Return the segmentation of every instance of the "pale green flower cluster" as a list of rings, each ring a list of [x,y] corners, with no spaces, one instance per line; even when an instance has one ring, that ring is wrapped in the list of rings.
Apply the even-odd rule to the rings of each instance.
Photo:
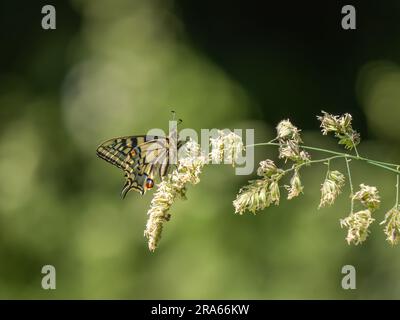
[[[289,160],[293,162],[292,168],[285,170],[279,169],[272,160],[268,159],[260,162],[260,165],[257,171],[257,175],[263,178],[250,181],[248,185],[240,189],[236,199],[232,202],[235,208],[235,212],[241,214],[246,211],[254,213],[268,207],[272,204],[278,205],[280,200],[280,188],[279,183],[282,177],[290,171],[295,171],[290,181],[290,185],[284,186],[288,192],[288,200],[292,199],[303,193],[303,188],[300,177],[299,171],[302,166],[310,161],[310,157],[308,153],[301,149],[300,144],[302,141],[300,135],[300,130],[296,127],[288,120],[282,120],[277,127],[277,135],[275,140],[279,140],[279,158],[284,159],[286,163]]]
[[[372,216],[372,212],[379,208],[380,202],[380,197],[377,188],[372,186],[361,184],[360,186],[360,190],[353,196],[353,200],[359,200],[363,206],[368,208],[357,212],[351,212],[349,216],[345,218],[340,220],[340,226],[348,228],[348,233],[346,239],[349,245],[352,241],[356,245],[361,243],[366,240],[370,232],[369,227],[371,223],[376,220]]]
[[[387,237],[386,240],[392,245],[396,245],[399,243],[400,237],[400,211],[398,206],[395,206],[390,210],[386,213],[385,218],[380,224],[386,224],[384,229],[384,233],[385,233]]]
[[[279,142],[279,158],[292,161],[298,164],[304,163],[310,160],[310,155],[305,151],[301,149],[300,145],[303,141],[301,139],[300,134],[300,130],[296,127],[288,120],[282,120],[278,125],[276,129],[277,131],[277,136],[276,138]]]
[[[185,198],[187,184],[195,184],[199,183],[199,176],[203,167],[209,159],[201,153],[200,146],[192,140],[191,140],[183,146],[184,150],[184,156],[179,159],[177,168],[165,177],[160,182],[151,202],[150,208],[147,213],[149,217],[146,226],[144,234],[148,240],[148,244],[150,251],[154,251],[157,247],[160,239],[164,222],[169,221],[170,217],[169,210],[176,199],[181,198]]]
[[[317,116],[318,120],[321,121],[321,125],[323,135],[327,135],[330,131],[334,133],[335,137],[339,138],[339,144],[344,145],[344,147],[350,150],[357,146],[360,142],[360,137],[359,133],[354,130],[351,125],[352,121],[352,116],[347,113],[341,116],[333,115],[326,112],[322,111],[323,116]]]
[[[321,185],[321,195],[319,208],[332,205],[341,193],[345,185],[346,178],[340,171],[328,169],[331,160],[341,158],[346,161],[351,193],[351,212],[348,217],[340,220],[340,225],[348,229],[346,239],[348,243],[359,244],[366,240],[370,232],[369,228],[374,219],[371,214],[380,207],[380,196],[376,187],[360,184],[360,189],[353,194],[349,158],[364,161],[396,172],[392,165],[360,157],[356,148],[360,141],[360,136],[352,127],[352,115],[346,114],[339,116],[322,112],[323,116],[317,116],[321,123],[322,133],[326,135],[331,132],[339,139],[339,143],[348,149],[355,149],[355,156],[312,147],[302,146],[303,142],[300,135],[300,130],[287,119],[280,122],[276,128],[277,134],[275,139],[265,145],[279,145],[279,158],[292,164],[288,169],[279,169],[272,160],[266,160],[261,162],[257,172],[260,179],[249,181],[249,184],[241,189],[233,203],[236,213],[243,214],[246,210],[255,213],[273,204],[278,205],[280,200],[280,182],[284,176],[293,171],[293,175],[290,180],[290,184],[284,186],[288,192],[288,200],[292,199],[302,193],[304,188],[302,184],[299,171],[303,166],[319,162],[325,162],[328,166],[325,180]],[[381,224],[385,224],[384,231],[387,237],[387,241],[394,245],[400,242],[400,209],[397,199],[396,206],[387,212],[385,219]],[[334,156],[316,160],[311,160],[309,154],[305,152],[306,148],[319,151],[326,151]],[[354,212],[354,204],[357,200],[365,209]],[[400,184],[398,182],[397,190]]]
[[[272,160],[266,160],[261,162],[257,172],[258,176],[263,178],[251,181],[250,180],[248,185],[240,189],[236,199],[233,203],[236,213],[243,214],[246,210],[254,213],[268,207],[272,204],[279,205],[280,197],[279,181],[282,177],[284,173],[281,169],[277,168]]]
[[[217,164],[224,163],[231,163],[234,167],[237,160],[240,156],[244,148],[242,138],[234,132],[230,131],[227,133],[222,130],[218,130],[218,134],[216,138],[211,138],[210,140],[211,148],[210,159],[213,163]]]
[[[300,134],[300,130],[295,126],[288,120],[282,120],[277,126],[277,135],[276,139],[278,140],[279,144],[279,158],[284,159],[286,163],[289,160],[293,162],[292,169],[295,171],[290,181],[290,185],[285,185],[285,187],[288,191],[288,201],[300,195],[303,191],[303,185],[302,185],[299,172],[302,165],[307,164],[310,160],[310,155],[306,151],[301,148],[300,144],[303,143]]]
[[[302,193],[304,188],[301,182],[299,171],[299,169],[295,169],[295,171],[290,181],[290,185],[289,186],[285,186],[288,191],[288,195],[287,199],[290,200],[298,196]]]
[[[346,241],[350,244],[353,242],[356,246],[366,240],[370,232],[369,227],[371,223],[375,221],[375,219],[371,217],[371,211],[368,209],[362,210],[351,214],[347,217],[340,220],[340,226],[348,228],[348,232],[346,237]]]
[[[302,143],[303,142],[301,139],[300,134],[300,130],[291,123],[289,119],[287,119],[279,122],[276,129],[277,131],[277,138],[286,141],[292,140],[298,143]]]
[[[342,189],[345,184],[345,178],[343,174],[336,170],[334,171],[328,171],[326,178],[321,187],[321,198],[319,208],[321,208],[328,205],[332,205],[340,193]]]
[[[353,197],[354,200],[358,200],[366,207],[372,211],[373,211],[379,208],[380,202],[380,196],[379,196],[377,188],[373,186],[369,186],[364,184],[360,184],[360,189]]]

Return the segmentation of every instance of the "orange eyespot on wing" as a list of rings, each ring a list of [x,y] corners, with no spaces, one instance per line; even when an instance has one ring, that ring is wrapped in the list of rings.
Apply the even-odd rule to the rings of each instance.
[[[149,177],[146,181],[146,188],[149,189],[153,188],[154,184],[154,181],[150,178]]]

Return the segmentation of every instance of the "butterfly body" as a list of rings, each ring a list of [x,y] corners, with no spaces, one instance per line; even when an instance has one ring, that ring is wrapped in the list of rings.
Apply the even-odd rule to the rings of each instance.
[[[99,157],[121,169],[125,172],[125,178],[126,180],[121,193],[123,199],[130,190],[135,190],[143,195],[148,190],[153,188],[155,178],[161,178],[166,175],[171,164],[171,150],[173,150],[173,142],[177,140],[174,134],[167,137],[145,135],[121,137],[108,140],[104,142],[97,148],[96,152]],[[176,151],[185,143],[179,140],[176,144]]]

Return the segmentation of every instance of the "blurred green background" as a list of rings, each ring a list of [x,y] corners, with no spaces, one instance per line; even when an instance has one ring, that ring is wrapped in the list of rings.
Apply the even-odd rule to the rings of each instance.
[[[347,232],[339,227],[339,218],[347,216],[349,209],[348,188],[332,208],[318,210],[320,184],[324,178],[326,168],[317,166],[303,170],[304,195],[292,201],[282,200],[281,206],[268,208],[258,216],[233,214],[232,202],[238,190],[250,177],[236,176],[230,166],[210,166],[203,171],[200,184],[188,190],[188,201],[177,202],[172,209],[172,220],[166,224],[160,246],[155,253],[149,253],[143,233],[151,192],[143,196],[131,192],[123,202],[119,195],[123,182],[123,173],[96,157],[95,148],[103,140],[122,135],[142,134],[153,128],[167,128],[171,110],[175,110],[187,128],[255,128],[257,143],[273,138],[275,122],[288,117],[302,130],[305,143],[337,149],[334,138],[321,136],[315,116],[323,109],[332,113],[351,112],[364,140],[359,151],[365,156],[398,163],[400,156],[400,4],[397,0],[352,2],[357,11],[357,31],[341,30],[341,7],[348,2],[332,1],[328,4],[309,1],[259,5],[255,2],[193,1],[74,0],[69,2],[41,1],[1,1],[0,10],[0,197],[0,298],[79,299],[109,298],[114,299],[255,299],[400,298],[400,249],[388,246],[379,223],[394,201],[395,178],[392,174],[354,162],[354,182],[376,185],[381,191],[383,208],[376,213],[371,235],[363,246],[348,246],[344,239]],[[57,30],[41,29],[41,9],[44,4],[54,4],[57,11]],[[57,290],[41,289],[41,267],[47,264],[55,265],[57,272]],[[347,264],[355,265],[357,272],[357,290],[341,289],[341,268]],[[257,161],[278,156],[275,149],[262,147],[256,150]],[[334,166],[343,172],[343,163]]]

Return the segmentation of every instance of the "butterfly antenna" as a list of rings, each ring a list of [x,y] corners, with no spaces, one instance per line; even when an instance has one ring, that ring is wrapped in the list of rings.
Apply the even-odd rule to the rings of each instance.
[[[175,120],[176,112],[172,110],[171,112],[172,114],[172,120]]]
[[[178,125],[182,123],[184,121],[182,119],[178,119]]]

